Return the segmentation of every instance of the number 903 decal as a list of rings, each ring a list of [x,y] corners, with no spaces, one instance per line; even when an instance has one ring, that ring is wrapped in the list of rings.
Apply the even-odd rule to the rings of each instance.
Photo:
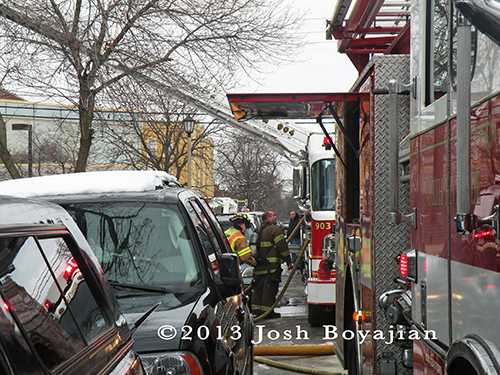
[[[202,325],[195,330],[192,326],[183,326],[180,328],[181,340],[186,340],[190,341],[194,339],[205,340],[210,337],[210,328],[206,326]],[[159,337],[164,340],[172,340],[177,336],[178,330],[174,327],[170,325],[164,325],[158,328],[157,333]],[[230,326],[230,334],[229,338],[233,340],[239,340],[242,335],[240,326]],[[217,332],[217,339],[221,340],[225,338],[225,332],[223,332],[221,326],[216,326]]]
[[[328,230],[332,229],[332,225],[331,222],[316,222],[315,225],[315,229],[318,230]]]

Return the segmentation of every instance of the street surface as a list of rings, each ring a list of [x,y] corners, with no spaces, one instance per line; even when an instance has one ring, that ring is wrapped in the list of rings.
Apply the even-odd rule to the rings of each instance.
[[[282,299],[275,310],[281,314],[281,318],[260,320],[255,323],[254,337],[255,347],[268,346],[307,346],[334,345],[333,340],[329,339],[323,327],[311,327],[307,321],[307,302],[305,292],[305,285],[302,281],[300,272],[296,271]],[[307,355],[289,355],[283,356],[258,354],[257,356],[286,364],[314,369],[347,374],[343,369],[334,353],[330,354],[317,356]],[[254,375],[289,375],[298,373],[254,361]],[[279,294],[289,277],[290,271],[285,270],[282,275]]]

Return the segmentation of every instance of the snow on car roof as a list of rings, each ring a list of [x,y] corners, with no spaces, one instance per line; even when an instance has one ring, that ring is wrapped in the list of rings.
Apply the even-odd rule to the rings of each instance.
[[[91,172],[65,174],[26,178],[9,180],[0,182],[0,194],[21,197],[33,197],[49,195],[79,194],[98,193],[121,192],[135,192],[150,191],[171,185],[180,186],[176,178],[168,173],[161,171],[97,171]]]

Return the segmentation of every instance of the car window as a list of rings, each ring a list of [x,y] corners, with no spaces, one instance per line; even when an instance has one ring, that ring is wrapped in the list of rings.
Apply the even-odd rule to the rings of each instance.
[[[221,215],[217,216],[216,217],[223,231],[225,231],[233,226],[233,225],[230,220],[230,216],[219,216]],[[251,216],[249,216],[252,224],[251,227],[250,227],[246,229],[244,234],[246,238],[247,242],[249,242],[252,234],[256,231],[257,227],[255,224],[255,219]]]
[[[201,278],[200,271],[191,242],[186,231],[186,224],[177,206],[172,204],[158,203],[127,202],[72,203],[64,206],[73,217],[84,234],[92,249],[98,258],[106,275],[109,280],[125,284],[152,286],[169,286],[182,287],[195,285]]]
[[[199,217],[200,217],[203,224],[210,236],[218,252],[219,253],[228,251],[229,250],[224,248],[224,243],[220,240],[226,237],[225,236],[216,223],[218,223],[214,216],[213,219],[210,218],[208,212],[202,209],[198,200],[192,200],[191,203]]]
[[[220,217],[219,215],[218,220],[221,226],[223,231],[225,231],[232,227],[232,223],[230,222],[228,217]]]
[[[69,359],[102,333],[111,328],[107,323],[82,273],[73,258],[65,239],[60,237],[40,240],[34,237],[20,237],[0,241],[0,258],[2,262],[0,277],[0,286],[2,293],[27,337],[46,366],[50,369]]]
[[[206,217],[200,214],[200,210],[194,205],[192,201],[189,201],[186,206],[186,208],[192,220],[199,237],[201,243],[206,253],[214,271],[216,276],[219,277],[218,259],[221,253],[220,247],[214,237],[214,235],[210,228],[209,223]]]
[[[212,227],[214,232],[218,234],[218,238],[222,239],[225,243],[221,246],[225,247],[227,252],[231,252],[228,242],[224,240],[226,238],[224,232],[225,229],[223,230],[220,224],[209,205],[203,200],[198,200],[196,201],[197,205],[201,206],[202,211],[208,216],[212,224],[211,227]]]
[[[252,235],[254,232],[252,228],[251,227],[246,229],[244,234],[246,238],[247,242],[250,242],[250,239]]]
[[[34,358],[30,348],[27,344],[15,320],[12,318],[11,311],[8,307],[10,305],[1,297],[0,302],[4,308],[0,308],[0,320],[1,334],[3,338],[2,343],[2,352],[0,355],[0,375],[8,374],[4,369],[10,369],[6,371],[10,374],[43,374],[41,366]]]

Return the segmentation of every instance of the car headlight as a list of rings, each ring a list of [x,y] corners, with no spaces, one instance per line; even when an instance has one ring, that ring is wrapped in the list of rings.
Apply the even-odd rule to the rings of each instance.
[[[170,353],[142,354],[140,357],[143,363],[143,367],[148,375],[202,375],[204,374],[199,361],[194,355],[188,353],[178,352],[174,352]]]

